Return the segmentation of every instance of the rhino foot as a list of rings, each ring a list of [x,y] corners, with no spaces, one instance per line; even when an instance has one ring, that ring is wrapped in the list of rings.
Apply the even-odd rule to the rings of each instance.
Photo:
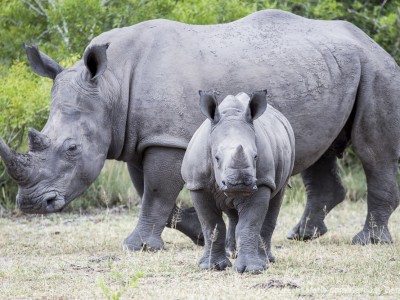
[[[288,234],[287,237],[289,240],[304,241],[312,240],[317,238],[323,235],[328,231],[326,226],[322,220],[321,222],[313,224],[305,222],[305,227],[301,222],[296,225]]]
[[[126,238],[121,246],[122,250],[137,251],[148,251],[153,252],[164,249],[164,244],[163,240],[159,237],[152,235],[148,237],[146,237],[142,235],[135,230],[131,233],[131,235]]]
[[[378,228],[374,228],[373,230],[366,228],[365,228],[356,235],[354,236],[352,240],[352,244],[358,244],[362,245],[373,244],[388,244],[392,243],[392,240],[391,235],[389,231],[386,226],[384,226],[379,229]]]
[[[212,256],[206,255],[201,258],[198,264],[201,269],[208,270],[212,269],[221,271],[228,267],[231,267],[232,265],[228,258],[224,254],[220,254],[222,255]]]
[[[239,255],[235,263],[234,268],[237,272],[241,273],[246,272],[257,274],[261,273],[263,271],[267,268],[266,260],[262,259],[257,255]]]

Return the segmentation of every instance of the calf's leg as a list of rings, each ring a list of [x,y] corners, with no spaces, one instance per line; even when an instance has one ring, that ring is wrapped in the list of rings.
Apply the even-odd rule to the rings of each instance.
[[[237,258],[234,267],[239,273],[248,272],[252,272],[257,273],[263,271],[266,267],[266,261],[262,259],[259,255],[260,232],[267,212],[270,196],[270,189],[261,185],[256,193],[255,193],[248,199],[242,200],[236,205],[235,206],[239,214],[239,220],[236,228]]]
[[[214,198],[210,192],[203,190],[198,191],[191,191],[191,194],[194,205],[199,217],[203,232],[205,242],[204,255],[199,261],[199,267],[203,269],[212,269],[223,270],[227,267],[232,266],[229,260],[226,256],[225,249],[226,227],[222,217],[222,211],[217,208]]]

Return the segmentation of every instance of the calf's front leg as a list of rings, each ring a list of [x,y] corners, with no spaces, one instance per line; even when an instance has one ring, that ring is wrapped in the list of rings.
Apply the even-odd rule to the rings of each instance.
[[[267,269],[266,260],[262,259],[259,254],[260,233],[268,208],[271,192],[269,188],[261,186],[256,193],[253,194],[250,198],[237,200],[235,202],[235,206],[239,214],[239,221],[236,228],[236,239],[238,250],[237,248],[238,255],[234,267],[239,273],[248,272],[253,272],[257,273]]]
[[[197,212],[202,227],[205,245],[203,257],[200,259],[198,264],[201,269],[211,269],[222,270],[232,265],[226,255],[225,249],[226,227],[222,217],[222,211],[217,208],[213,195],[208,190],[200,190],[198,191],[191,191],[191,195],[194,206]]]

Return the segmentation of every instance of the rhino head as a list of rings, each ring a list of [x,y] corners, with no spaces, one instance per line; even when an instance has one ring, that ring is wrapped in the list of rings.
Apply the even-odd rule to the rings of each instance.
[[[28,133],[29,145],[29,153],[23,154],[13,152],[0,137],[0,156],[3,160],[10,176],[19,186],[17,198],[17,202],[21,210],[28,213],[48,213],[60,210],[81,193],[93,182],[98,175],[105,161],[111,140],[110,117],[111,105],[107,95],[101,92],[101,87],[106,84],[102,78],[107,66],[106,52],[108,45],[88,47],[84,55],[84,59],[71,68],[64,69],[49,57],[39,51],[37,47],[25,47],[29,62],[34,72],[42,76],[48,77],[54,80],[51,96],[50,116],[42,132],[30,128]]]
[[[200,91],[200,107],[202,112],[211,122],[210,144],[211,158],[215,180],[220,190],[230,197],[247,196],[257,190],[256,166],[258,157],[257,153],[256,136],[253,121],[263,114],[267,106],[266,95],[266,90],[253,93],[249,100],[247,95],[243,93],[233,96],[227,96],[219,105],[214,93]]]

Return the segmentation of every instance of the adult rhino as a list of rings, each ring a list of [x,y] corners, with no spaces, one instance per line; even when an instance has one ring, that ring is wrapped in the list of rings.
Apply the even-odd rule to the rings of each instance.
[[[19,185],[17,201],[22,210],[31,213],[46,213],[60,210],[89,186],[98,175],[106,159],[115,159],[127,162],[132,181],[143,202],[137,226],[124,242],[127,248],[135,250],[145,247],[158,250],[163,247],[161,234],[173,210],[176,197],[183,186],[180,170],[184,152],[192,135],[204,119],[198,109],[197,91],[217,89],[229,94],[268,88],[269,102],[286,116],[294,129],[296,140],[296,154],[293,175],[301,172],[307,191],[307,204],[302,218],[288,237],[308,239],[325,233],[324,216],[345,198],[345,192],[337,173],[336,159],[351,141],[364,167],[368,188],[368,212],[364,227],[354,238],[353,242],[362,244],[391,241],[387,220],[399,203],[399,192],[396,180],[397,164],[400,154],[400,69],[393,59],[361,30],[348,22],[311,20],[278,10],[267,10],[254,13],[233,23],[205,26],[189,25],[167,20],[155,20],[103,33],[91,42],[80,61],[70,68],[64,69],[34,47],[26,47],[29,62],[35,73],[54,79],[49,120],[41,132],[29,130],[30,151],[26,154],[15,154],[1,140],[0,151],[9,173]],[[177,226],[195,240],[201,229],[196,215],[191,211],[183,214]]]

